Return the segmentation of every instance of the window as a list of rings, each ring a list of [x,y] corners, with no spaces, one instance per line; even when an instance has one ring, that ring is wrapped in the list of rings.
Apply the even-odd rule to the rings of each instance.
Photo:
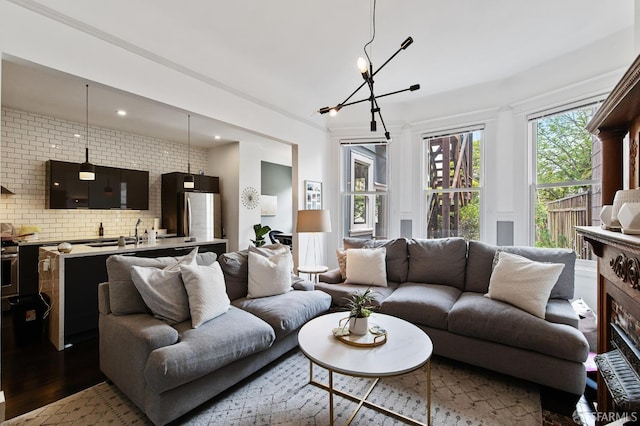
[[[481,146],[484,132],[481,126],[434,135],[424,136],[425,167],[426,221],[426,234],[428,238],[440,238],[458,236],[468,240],[480,238],[480,206],[481,184],[480,180]]]
[[[344,213],[343,218],[343,236],[370,239],[381,239],[388,238],[388,226],[387,157],[388,147],[386,143],[353,143],[343,142],[341,150],[342,162],[342,196]]]
[[[600,143],[598,139],[589,134],[585,127],[597,109],[599,102],[591,102],[567,109],[540,114],[529,119],[529,133],[534,154],[533,174],[534,178],[532,200],[533,235],[536,247],[562,247],[574,249],[580,259],[591,259],[590,248],[574,230],[574,226],[598,224],[601,205],[600,180],[601,176]]]

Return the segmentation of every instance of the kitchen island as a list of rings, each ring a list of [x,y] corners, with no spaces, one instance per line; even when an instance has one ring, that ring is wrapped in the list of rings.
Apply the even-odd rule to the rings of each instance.
[[[115,254],[146,257],[183,256],[198,246],[199,252],[214,252],[219,255],[227,251],[227,239],[215,239],[204,241],[185,241],[184,237],[158,239],[155,243],[144,243],[136,244],[130,241],[123,247],[119,247],[116,242],[102,242],[87,244],[73,244],[70,253],[60,253],[57,246],[43,246],[39,248],[38,270],[39,274],[39,290],[49,296],[51,307],[49,314],[49,339],[57,350],[62,350],[75,342],[97,334],[98,325],[97,287],[101,283],[107,281],[106,258]]]

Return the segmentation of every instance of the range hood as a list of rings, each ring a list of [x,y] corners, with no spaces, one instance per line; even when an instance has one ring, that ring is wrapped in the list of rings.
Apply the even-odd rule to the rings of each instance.
[[[14,195],[14,192],[13,192],[2,185],[1,187],[0,185],[0,193],[3,194]]]

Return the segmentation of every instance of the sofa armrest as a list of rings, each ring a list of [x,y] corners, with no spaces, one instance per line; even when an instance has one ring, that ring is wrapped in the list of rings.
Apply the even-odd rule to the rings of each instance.
[[[292,275],[292,287],[296,290],[308,291],[312,291],[316,288],[315,287],[314,283],[306,279],[304,279],[296,275]]]
[[[123,393],[139,407],[144,407],[145,390],[144,369],[151,352],[158,348],[176,343],[179,338],[177,330],[160,320],[148,314],[116,315],[99,313],[99,338],[100,370],[123,391]]]
[[[328,271],[324,273],[319,274],[319,281],[324,282],[330,284],[338,284],[343,282],[342,276],[339,268],[337,268]]]
[[[579,317],[568,300],[560,299],[549,299],[546,308],[545,319],[550,322],[569,325],[575,328],[579,329]]]
[[[109,292],[109,282],[105,282],[98,285],[98,312],[106,315],[111,313],[110,305]]]

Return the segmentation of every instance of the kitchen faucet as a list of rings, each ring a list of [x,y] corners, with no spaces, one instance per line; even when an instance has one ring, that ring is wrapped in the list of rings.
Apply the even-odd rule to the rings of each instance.
[[[139,225],[141,224],[142,220],[139,218],[136,223],[135,228],[135,244],[139,244],[141,240],[141,238],[139,234]]]

